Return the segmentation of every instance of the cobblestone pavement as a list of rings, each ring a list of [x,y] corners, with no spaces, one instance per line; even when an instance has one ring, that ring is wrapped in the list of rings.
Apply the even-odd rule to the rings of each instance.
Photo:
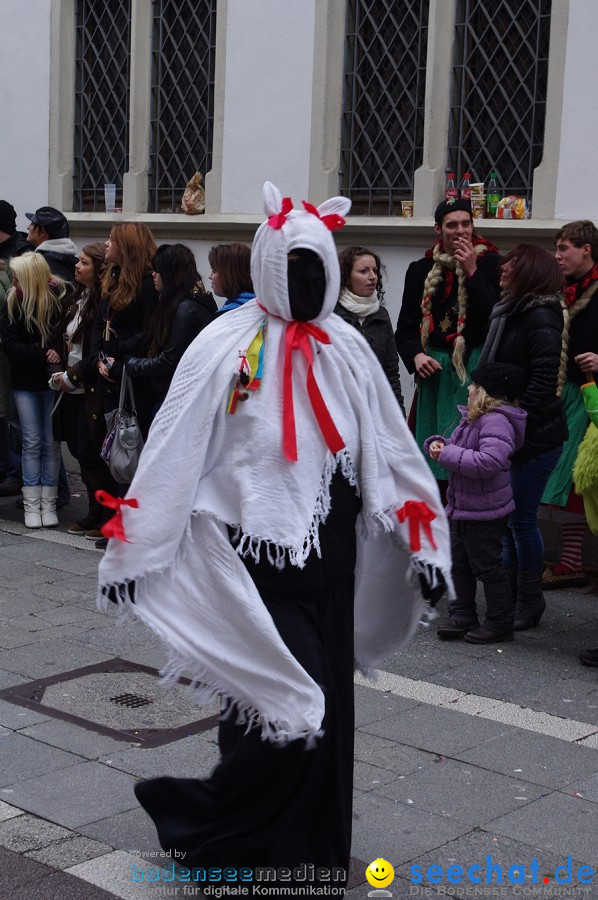
[[[353,863],[348,897],[362,900],[371,889],[364,878],[366,865],[380,856],[394,867],[395,877],[387,889],[395,898],[415,896],[559,896],[567,887],[570,896],[598,897],[597,875],[586,886],[588,867],[598,870],[598,670],[579,666],[576,653],[585,646],[598,645],[598,596],[595,584],[586,589],[548,593],[548,608],[540,627],[502,645],[481,646],[437,641],[434,627],[421,631],[406,650],[386,662],[374,683],[357,678]],[[212,710],[196,710],[180,697],[162,706],[150,697],[148,668],[160,667],[165,655],[156,639],[138,622],[119,627],[95,608],[95,584],[99,553],[91,542],[66,534],[66,526],[85,511],[81,487],[73,478],[73,501],[62,513],[60,528],[27,533],[12,497],[0,501],[0,898],[58,900],[154,900],[166,896],[201,896],[196,885],[167,880],[175,871],[161,853],[152,824],[136,803],[132,788],[136,779],[157,774],[205,776],[218,759]],[[136,665],[137,679],[124,694],[119,688],[117,659]],[[177,739],[160,743],[167,729],[183,723]],[[554,872],[563,880],[571,869],[571,883],[560,886]],[[114,718],[101,718],[108,701]],[[172,705],[174,721],[163,710]]]

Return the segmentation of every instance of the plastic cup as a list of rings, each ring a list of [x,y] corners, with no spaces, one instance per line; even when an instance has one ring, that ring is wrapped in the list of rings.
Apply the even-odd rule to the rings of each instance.
[[[402,201],[401,204],[402,218],[409,218],[413,217],[413,203],[412,199],[407,201]]]
[[[108,213],[115,213],[116,197],[116,184],[105,184],[104,189],[105,211]]]

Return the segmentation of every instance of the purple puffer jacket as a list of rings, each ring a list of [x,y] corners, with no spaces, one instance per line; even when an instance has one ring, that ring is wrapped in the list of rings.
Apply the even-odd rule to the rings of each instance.
[[[511,513],[515,507],[509,477],[510,457],[523,443],[527,413],[519,408],[504,404],[468,423],[466,406],[457,407],[463,418],[445,445],[438,460],[439,464],[449,470],[446,513],[451,520],[487,520],[498,519]],[[444,437],[436,435],[426,439],[423,450],[427,453],[430,443],[435,440],[445,441]]]

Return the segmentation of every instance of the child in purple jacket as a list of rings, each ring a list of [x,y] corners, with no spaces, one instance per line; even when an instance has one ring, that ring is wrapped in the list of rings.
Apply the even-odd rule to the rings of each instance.
[[[457,598],[449,602],[449,623],[438,628],[438,637],[444,640],[462,638],[471,643],[482,644],[513,639],[514,600],[510,583],[502,563],[502,542],[514,504],[509,477],[510,458],[523,442],[527,413],[512,404],[523,389],[525,376],[522,368],[510,364],[488,363],[473,370],[467,407],[458,406],[463,418],[449,439],[434,434],[425,441],[424,450],[442,466],[449,470],[446,513],[451,523],[452,574]],[[485,587],[486,616],[483,624],[479,625],[475,597],[478,578]]]

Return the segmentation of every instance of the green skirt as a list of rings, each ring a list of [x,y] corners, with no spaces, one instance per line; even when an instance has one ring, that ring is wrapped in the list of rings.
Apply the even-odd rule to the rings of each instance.
[[[468,396],[469,374],[476,367],[483,347],[475,348],[471,353],[466,364],[467,379],[465,385],[461,384],[460,380],[452,364],[450,353],[434,347],[428,347],[427,354],[439,362],[443,369],[429,378],[418,380],[418,386],[415,436],[419,447],[423,450],[424,441],[432,435],[438,434],[448,438],[459,423],[461,418],[456,405],[467,405]],[[448,480],[448,472],[426,454],[426,459],[436,480]]]
[[[543,504],[566,507],[572,483],[573,468],[580,444],[584,437],[588,426],[588,417],[579,385],[567,380],[564,385],[562,399],[569,435],[563,446],[562,454],[548,482],[541,500]]]

